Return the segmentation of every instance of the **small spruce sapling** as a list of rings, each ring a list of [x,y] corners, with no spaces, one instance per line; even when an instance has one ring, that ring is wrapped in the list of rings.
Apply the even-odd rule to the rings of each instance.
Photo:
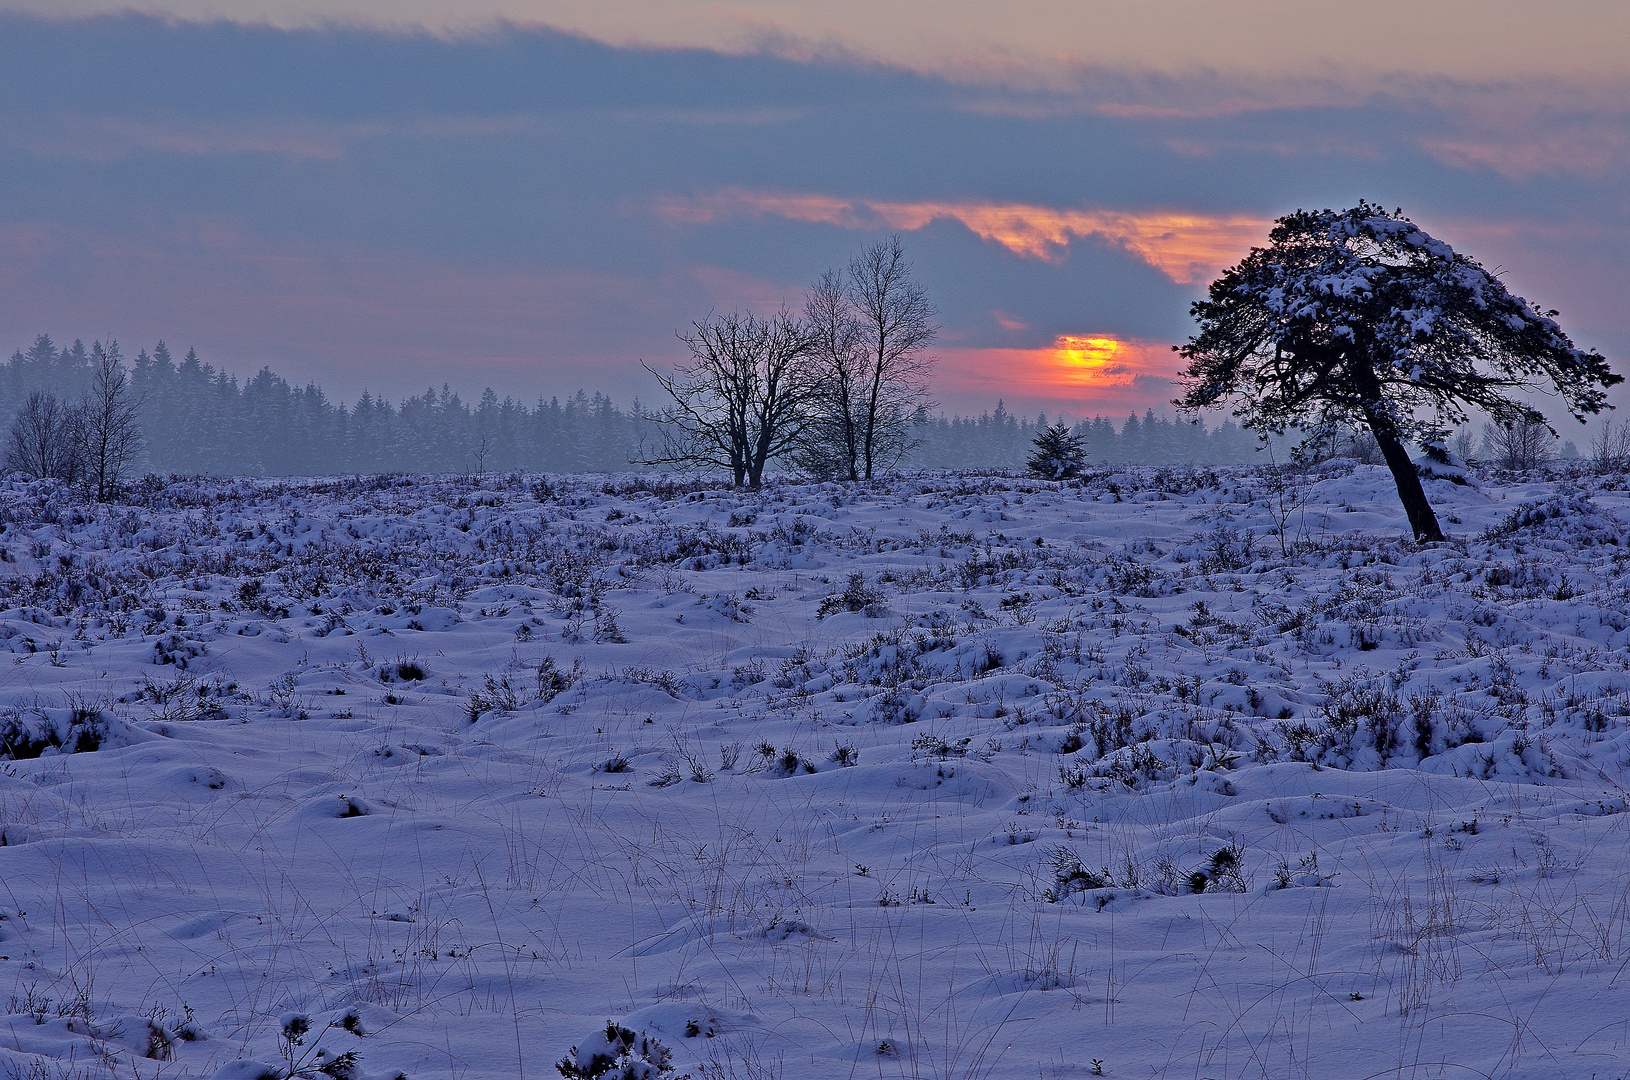
[[[1036,448],[1026,463],[1030,474],[1045,480],[1064,480],[1079,476],[1085,465],[1085,450],[1082,438],[1072,434],[1064,423],[1060,422],[1042,430],[1032,442]]]

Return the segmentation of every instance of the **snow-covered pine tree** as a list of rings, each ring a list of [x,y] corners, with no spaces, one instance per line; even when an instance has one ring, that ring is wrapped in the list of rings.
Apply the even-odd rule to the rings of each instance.
[[[1577,420],[1606,407],[1605,388],[1622,381],[1599,352],[1578,350],[1553,318],[1557,312],[1537,310],[1475,261],[1428,235],[1398,212],[1361,202],[1349,210],[1300,211],[1277,220],[1267,248],[1257,248],[1210,285],[1208,297],[1190,309],[1201,329],[1178,351],[1190,364],[1181,378],[1187,392],[1173,403],[1188,411],[1232,402],[1243,426],[1277,434],[1291,427],[1317,434],[1342,425],[1366,427],[1374,435],[1395,482],[1416,540],[1442,541],[1442,533],[1404,442],[1440,443],[1452,427],[1467,421],[1466,406],[1478,409],[1502,426],[1549,422],[1536,409],[1508,394],[1548,384]]]

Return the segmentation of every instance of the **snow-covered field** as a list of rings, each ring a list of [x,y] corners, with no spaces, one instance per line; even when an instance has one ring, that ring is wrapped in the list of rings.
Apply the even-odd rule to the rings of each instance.
[[[1285,487],[1252,470],[1100,474],[1078,485],[934,474],[856,487],[773,485],[758,494],[634,477],[173,483],[117,507],[87,508],[42,485],[0,484],[0,706],[0,954],[0,1077],[550,1077],[574,1045],[585,1068],[610,1019],[671,1049],[672,1077],[1619,1078],[1630,1069],[1630,813],[1630,500],[1622,477],[1428,484],[1452,544],[1413,549],[1386,471],[1339,461]],[[311,1018],[298,1043],[280,1036],[297,1015]]]

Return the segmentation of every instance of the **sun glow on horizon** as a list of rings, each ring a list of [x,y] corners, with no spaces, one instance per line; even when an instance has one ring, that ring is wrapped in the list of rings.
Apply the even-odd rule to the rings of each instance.
[[[1057,363],[1061,380],[1070,385],[1102,385],[1108,382],[1123,382],[1137,374],[1125,364],[1130,351],[1127,344],[1113,337],[1060,335],[1051,349]]]
[[[1125,339],[1102,333],[1057,336],[1051,344],[1038,347],[952,347],[940,349],[938,383],[942,396],[956,400],[954,408],[1002,398],[1013,404],[1077,411],[1105,410],[1110,414],[1163,407],[1175,393],[1174,374],[1169,344]]]

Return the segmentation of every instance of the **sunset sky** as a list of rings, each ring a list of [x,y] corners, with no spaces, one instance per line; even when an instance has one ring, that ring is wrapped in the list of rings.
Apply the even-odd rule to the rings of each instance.
[[[806,283],[868,242],[899,232],[943,323],[935,396],[946,411],[979,412],[1004,397],[1012,410],[1122,415],[1166,402],[1190,302],[1286,211],[1372,200],[1403,210],[1541,305],[1556,308],[1575,340],[1630,368],[1630,15],[1622,0],[1531,5],[1493,0],[1348,3],[1170,0],[1137,3],[823,0],[822,4],[501,0],[260,0],[0,0],[0,349],[24,348],[34,336],[118,338],[129,354],[160,339],[245,375],[264,365],[350,401],[365,387],[395,399],[445,381],[469,395],[486,386],[529,399],[583,388],[654,401],[640,358],[659,366],[681,355],[673,331],[715,309],[798,305]]]

